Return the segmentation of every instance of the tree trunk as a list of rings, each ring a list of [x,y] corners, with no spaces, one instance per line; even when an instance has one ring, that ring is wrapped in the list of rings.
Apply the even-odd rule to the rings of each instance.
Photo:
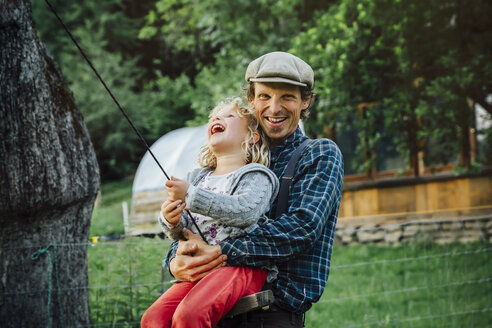
[[[30,3],[26,0],[0,0],[0,153],[2,158],[0,162],[0,327],[40,327],[81,326],[89,324],[87,260],[87,242],[91,215],[99,184],[99,171],[94,151],[81,116],[58,68],[38,38],[33,27]],[[41,253],[37,259],[32,259],[31,254],[51,244],[48,253]]]
[[[406,124],[406,130],[407,141],[409,152],[409,156],[410,168],[414,176],[418,177],[423,170],[421,167],[421,143],[418,138],[418,131],[421,127],[421,123],[420,119],[413,114],[409,115],[405,115],[404,120]],[[413,109],[417,106],[412,106]]]
[[[458,124],[460,140],[460,164],[467,170],[469,170],[471,166],[471,135],[470,130],[471,124],[472,110],[471,112],[468,102],[463,101],[457,106],[462,105],[459,107],[458,120]]]

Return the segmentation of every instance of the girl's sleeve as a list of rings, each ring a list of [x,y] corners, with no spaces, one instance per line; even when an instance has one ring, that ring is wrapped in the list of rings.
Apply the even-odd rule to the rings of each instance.
[[[183,228],[187,228],[190,224],[190,219],[187,211],[183,211],[181,219],[177,226],[171,228],[163,216],[161,211],[158,220],[161,227],[165,235],[169,238],[173,240],[179,240],[181,237]],[[195,170],[187,173],[185,180],[190,182],[194,174],[196,174],[197,170]]]
[[[192,202],[188,205],[191,211],[214,218],[227,225],[240,228],[244,228],[256,223],[261,216],[268,211],[276,187],[269,176],[265,173],[260,171],[253,171],[244,174],[238,184],[235,191],[232,195],[214,193],[214,192],[197,187],[194,193]]]
[[[189,224],[189,217],[185,210],[183,211],[181,219],[179,223],[175,227],[171,228],[165,219],[162,214],[162,212],[160,212],[158,221],[163,231],[167,237],[173,240],[179,240],[181,237],[183,228],[187,228]]]

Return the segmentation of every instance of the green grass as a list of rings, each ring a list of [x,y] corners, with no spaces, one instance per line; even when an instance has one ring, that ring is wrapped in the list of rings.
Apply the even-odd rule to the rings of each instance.
[[[492,327],[492,262],[490,256],[492,245],[487,242],[439,245],[424,240],[424,242],[393,247],[366,245],[345,246],[335,245],[332,260],[332,267],[329,280],[322,298],[307,314],[306,327]],[[88,248],[91,320],[95,326],[136,327],[144,311],[160,295],[160,291],[167,286],[170,276],[162,277],[161,262],[167,251],[169,243],[165,240],[136,237],[114,242],[100,242]],[[125,182],[103,185],[101,202],[94,215],[91,235],[120,234],[123,230],[121,215],[121,200],[130,200],[131,184]]]
[[[119,235],[124,233],[124,229],[122,211],[122,202],[126,201],[130,207],[131,201],[131,190],[133,180],[128,180],[106,183],[101,185],[101,192],[96,203],[92,216],[90,232],[90,236],[100,236]]]
[[[89,297],[91,317],[91,321],[94,326],[125,327],[137,327],[141,316],[145,310],[159,296],[162,289],[168,287],[169,275],[162,276],[161,263],[167,252],[169,241],[139,237],[134,237],[115,241],[101,241],[88,247],[89,273]],[[107,236],[122,235],[124,231],[122,212],[122,202],[126,201],[130,207],[132,180],[121,181],[106,183],[101,186],[101,194],[94,209],[91,223],[90,236]]]
[[[330,278],[322,298],[308,313],[307,327],[489,327],[492,323],[492,263],[489,259],[491,243],[482,243],[439,245],[429,243],[394,247],[386,247],[370,245],[344,246],[335,246]]]
[[[89,284],[91,288],[89,294],[91,317],[92,324],[112,323],[116,326],[123,324],[124,327],[138,327],[138,323],[142,314],[158,297],[162,289],[168,287],[169,275],[162,277],[161,262],[168,250],[169,242],[158,239],[151,239],[136,237],[117,242],[101,242],[89,247],[88,253],[89,261]]]

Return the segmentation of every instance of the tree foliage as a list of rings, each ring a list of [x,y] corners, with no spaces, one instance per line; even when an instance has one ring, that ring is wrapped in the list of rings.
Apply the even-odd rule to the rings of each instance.
[[[345,148],[348,172],[366,172],[387,167],[387,158],[406,158],[409,166],[417,170],[419,154],[423,152],[428,166],[455,161],[460,153],[463,165],[470,165],[470,127],[474,127],[474,118],[469,103],[478,103],[492,114],[492,107],[486,96],[492,93],[492,34],[490,1],[478,0],[472,5],[462,0],[332,0],[328,1],[298,0],[275,1],[271,0],[234,1],[212,0],[165,0],[136,2],[121,0],[99,1],[89,0],[78,4],[54,1],[58,9],[139,128],[150,142],[172,129],[204,123],[211,107],[223,97],[240,94],[244,85],[244,70],[251,60],[269,51],[291,51],[310,63],[315,71],[318,100],[312,108],[312,115],[304,124],[312,137],[333,137]],[[144,150],[119,113],[44,4],[34,1],[34,12],[40,34],[61,66],[84,115],[95,145],[104,178],[118,177],[134,171]]]
[[[373,148],[386,136],[391,136],[394,146],[401,153],[408,154],[415,160],[417,153],[432,144],[441,151],[435,155],[429,146],[426,150],[426,159],[431,165],[433,161],[450,162],[460,149],[469,147],[468,129],[473,127],[472,113],[466,100],[472,100],[489,109],[485,97],[492,92],[490,81],[491,72],[492,26],[490,19],[492,8],[490,2],[479,1],[471,5],[459,0],[435,1],[342,0],[327,12],[320,12],[308,30],[299,34],[294,43],[293,50],[315,67],[319,95],[321,100],[316,107],[316,116],[318,120],[312,128],[321,132],[323,127],[356,129],[358,136],[358,154],[364,157],[356,161],[362,169],[376,165],[373,157],[367,155],[367,148]],[[378,121],[383,123],[384,129],[381,134],[375,127]],[[360,114],[361,107],[368,108]]]
[[[148,39],[159,39],[162,52],[161,63],[180,55],[186,62],[182,70],[191,80],[194,87],[190,105],[196,115],[191,124],[203,123],[214,103],[226,96],[237,95],[244,85],[244,76],[245,68],[250,61],[264,53],[277,50],[287,51],[290,47],[292,36],[300,31],[302,23],[301,18],[303,2],[299,0],[278,1],[268,0],[242,1],[225,2],[221,0],[200,1],[196,0],[177,1],[173,0],[159,0],[146,17],[146,26],[141,30],[140,37]]]
[[[192,115],[187,102],[179,101],[188,95],[182,93],[183,83],[149,80],[151,66],[142,61],[139,49],[144,50],[149,46],[138,38],[139,29],[143,23],[142,17],[133,18],[126,14],[127,7],[136,5],[119,0],[101,1],[90,0],[79,3],[51,1],[120,103],[137,127],[150,143],[164,133],[184,125],[185,120],[191,119]],[[93,73],[44,2],[36,1],[33,5],[33,13],[40,36],[45,42],[63,71],[88,126],[100,165],[103,179],[119,178],[133,173],[145,150],[140,141]],[[140,9],[151,6],[144,3]]]

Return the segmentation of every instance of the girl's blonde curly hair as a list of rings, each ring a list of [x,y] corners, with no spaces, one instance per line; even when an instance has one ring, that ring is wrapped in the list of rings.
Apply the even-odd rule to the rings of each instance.
[[[248,127],[248,132],[245,139],[242,144],[242,148],[245,158],[246,164],[251,163],[257,163],[262,164],[268,167],[270,158],[268,139],[260,126],[253,110],[248,107],[242,105],[243,103],[242,99],[238,97],[234,97],[219,102],[211,112],[209,118],[216,116],[224,109],[230,106],[233,106],[240,117],[247,119]],[[217,158],[207,144],[201,148],[198,160],[199,164],[203,167],[216,167],[217,163]],[[252,143],[249,141],[254,140],[253,132],[258,132],[260,136],[258,142]]]

